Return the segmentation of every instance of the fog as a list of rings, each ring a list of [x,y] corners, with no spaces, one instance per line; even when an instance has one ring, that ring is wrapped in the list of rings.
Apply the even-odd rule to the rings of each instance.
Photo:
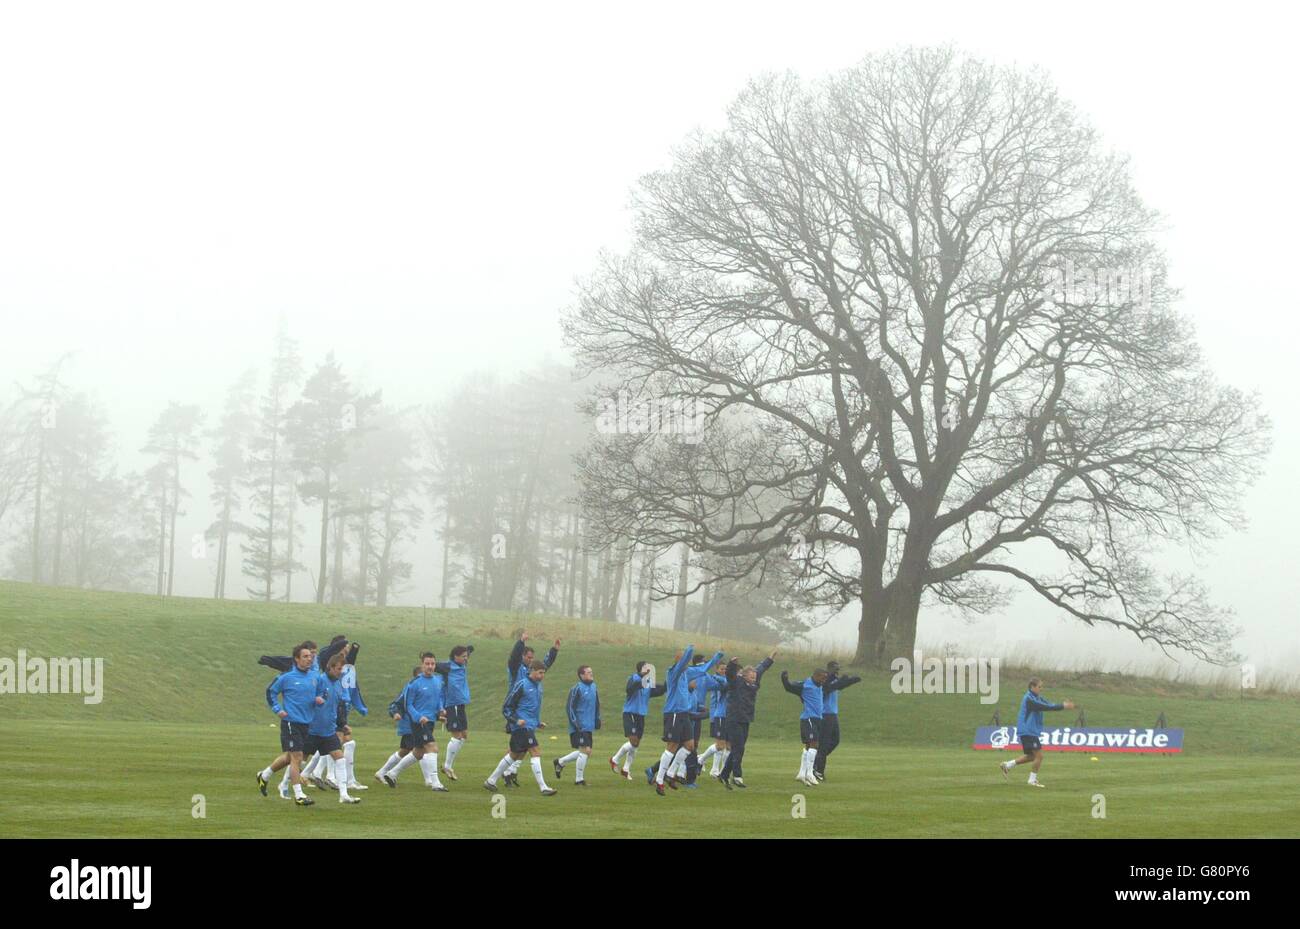
[[[67,382],[96,396],[108,411],[124,468],[143,468],[146,431],[169,401],[199,404],[213,419],[231,382],[250,365],[266,371],[277,317],[285,317],[308,372],[332,350],[355,380],[397,405],[431,403],[473,371],[515,372],[544,360],[567,363],[558,317],[602,250],[620,251],[630,239],[629,193],[639,176],[663,166],[688,132],[723,126],[727,107],[747,80],[763,72],[791,70],[809,80],[900,44],[951,44],[998,63],[1041,66],[1131,165],[1138,192],[1165,217],[1170,273],[1214,371],[1226,382],[1259,393],[1275,427],[1265,475],[1246,495],[1249,531],[1226,534],[1192,557],[1171,553],[1168,568],[1195,569],[1246,630],[1237,645],[1249,661],[1292,670],[1300,665],[1296,569],[1300,459],[1294,378],[1298,301],[1292,282],[1300,198],[1290,176],[1295,150],[1293,28],[1263,20],[1267,6],[1209,19],[1181,5],[1092,4],[1084,12],[1004,3],[997,13],[960,3],[883,8],[856,4],[664,3],[634,9],[591,3],[467,10],[422,3],[363,7],[318,2],[197,6],[166,3],[8,5],[0,18],[0,338],[0,398],[68,352]],[[1098,635],[1022,596],[1003,615],[970,623],[936,609],[922,615],[920,640],[1063,660],[1093,648],[1112,665],[1142,654],[1131,637]],[[426,519],[405,604],[437,603],[440,586],[438,544]],[[212,521],[201,460],[186,472],[193,497],[176,532],[182,542]],[[210,596],[211,564],[179,559],[177,593]],[[817,642],[851,642],[857,614],[852,609],[815,633]]]

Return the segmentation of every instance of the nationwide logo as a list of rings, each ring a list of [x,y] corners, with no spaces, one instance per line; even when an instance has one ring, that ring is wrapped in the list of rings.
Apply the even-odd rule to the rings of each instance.
[[[1058,727],[1044,730],[1040,737],[1043,750],[1070,751],[1146,753],[1182,753],[1183,729],[1085,728]],[[1017,727],[977,727],[973,749],[1020,750],[1020,741]]]

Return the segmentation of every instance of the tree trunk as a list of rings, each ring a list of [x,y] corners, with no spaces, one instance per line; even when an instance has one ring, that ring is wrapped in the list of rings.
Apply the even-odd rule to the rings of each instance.
[[[162,596],[164,592],[164,585],[166,542],[166,531],[167,499],[165,486],[160,486],[161,493],[159,503],[160,510],[158,559],[157,566],[157,595]]]
[[[176,524],[179,507],[179,454],[173,460],[173,498],[171,514],[167,582],[167,594],[170,598],[173,593],[175,568],[175,542]]]
[[[887,588],[863,595],[858,645],[852,664],[858,667],[888,668],[895,658],[904,657],[910,661],[915,644],[921,592],[920,584],[896,578]]]
[[[317,604],[323,604],[327,578],[327,560],[329,517],[329,495],[330,475],[327,468],[324,475],[324,490],[322,494],[322,511],[320,537],[319,570],[316,600]]]
[[[447,609],[450,531],[451,523],[450,502],[448,498],[445,502],[446,508],[442,541],[442,569],[440,603],[441,609]]]
[[[38,445],[36,480],[34,491],[34,501],[32,539],[33,583],[39,585],[42,581],[42,558],[41,549],[43,493],[45,478],[46,444],[47,429],[42,421],[40,428],[40,441]]]
[[[286,541],[286,554],[285,569],[286,591],[284,598],[284,602],[292,602],[292,581],[294,570],[294,562],[295,554],[294,550],[296,499],[296,495],[293,491],[291,481],[289,498],[287,506]],[[270,595],[270,589],[268,585],[268,603]]]
[[[689,584],[689,570],[690,548],[682,542],[679,567],[678,596],[675,606],[674,623],[673,627],[675,631],[684,631],[686,626],[687,591]]]

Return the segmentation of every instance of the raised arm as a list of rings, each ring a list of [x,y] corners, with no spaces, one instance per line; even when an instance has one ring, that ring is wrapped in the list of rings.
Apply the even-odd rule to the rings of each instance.
[[[284,673],[292,669],[293,665],[293,659],[289,656],[271,656],[263,655],[258,659],[258,664],[266,666],[280,673]]]
[[[526,644],[525,640],[521,638],[515,642],[508,660],[508,673],[512,683],[522,662]]]
[[[789,680],[787,671],[783,670],[780,676],[781,681],[784,688],[789,693],[802,697],[803,689],[801,685],[793,683]]]
[[[669,669],[666,679],[673,678],[682,673],[683,669],[688,667],[693,656],[694,644],[689,644],[683,652],[681,658],[674,664]]]
[[[1037,711],[1059,711],[1065,709],[1064,704],[1054,704],[1043,700],[1030,692],[1028,696],[1028,703],[1031,709]]]
[[[841,677],[837,676],[825,684],[823,690],[827,693],[834,691],[841,690],[859,682],[863,679],[859,676],[847,676]]]
[[[766,671],[773,665],[774,659],[770,656],[763,659],[756,667],[756,680],[760,680]]]
[[[341,651],[348,643],[345,640],[335,644],[327,645],[319,651],[317,658],[320,669],[324,670],[333,656]]]

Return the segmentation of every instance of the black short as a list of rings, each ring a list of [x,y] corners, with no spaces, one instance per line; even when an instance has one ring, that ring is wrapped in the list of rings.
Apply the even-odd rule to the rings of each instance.
[[[644,732],[645,719],[644,715],[635,713],[623,712],[623,725],[625,737],[640,737]]]
[[[446,716],[445,721],[446,729],[451,732],[467,731],[468,727],[467,718],[467,709],[465,704],[446,707]]]
[[[693,718],[692,735],[692,741],[697,744],[700,743],[704,720],[703,718]]]
[[[510,752],[516,754],[525,752],[532,748],[537,747],[538,743],[534,731],[530,729],[516,729],[510,733]]]
[[[280,734],[282,751],[292,753],[300,753],[305,751],[309,736],[307,723],[296,723],[286,719],[281,719],[281,730]]]
[[[413,743],[415,747],[423,747],[431,743],[436,743],[434,728],[435,723],[431,721],[422,724],[413,720],[411,726]]]
[[[331,734],[327,736],[319,736],[308,734],[306,754],[318,753],[322,756],[326,756],[341,750],[341,743],[337,734]]]
[[[725,717],[712,717],[710,720],[710,737],[716,740],[725,740]]]
[[[818,741],[820,737],[821,723],[821,719],[801,719],[800,723],[801,741],[805,743],[813,741]]]
[[[1037,736],[1021,735],[1020,740],[1023,751],[1027,754],[1031,754],[1042,749],[1040,738]]]
[[[570,733],[570,743],[572,748],[577,749],[586,747],[589,748],[593,746],[593,735],[591,731],[576,731]]]
[[[692,739],[695,721],[689,713],[663,713],[664,724],[662,741],[683,744]]]
[[[414,735],[410,733],[400,734],[400,748],[409,751],[417,747],[417,743]]]

